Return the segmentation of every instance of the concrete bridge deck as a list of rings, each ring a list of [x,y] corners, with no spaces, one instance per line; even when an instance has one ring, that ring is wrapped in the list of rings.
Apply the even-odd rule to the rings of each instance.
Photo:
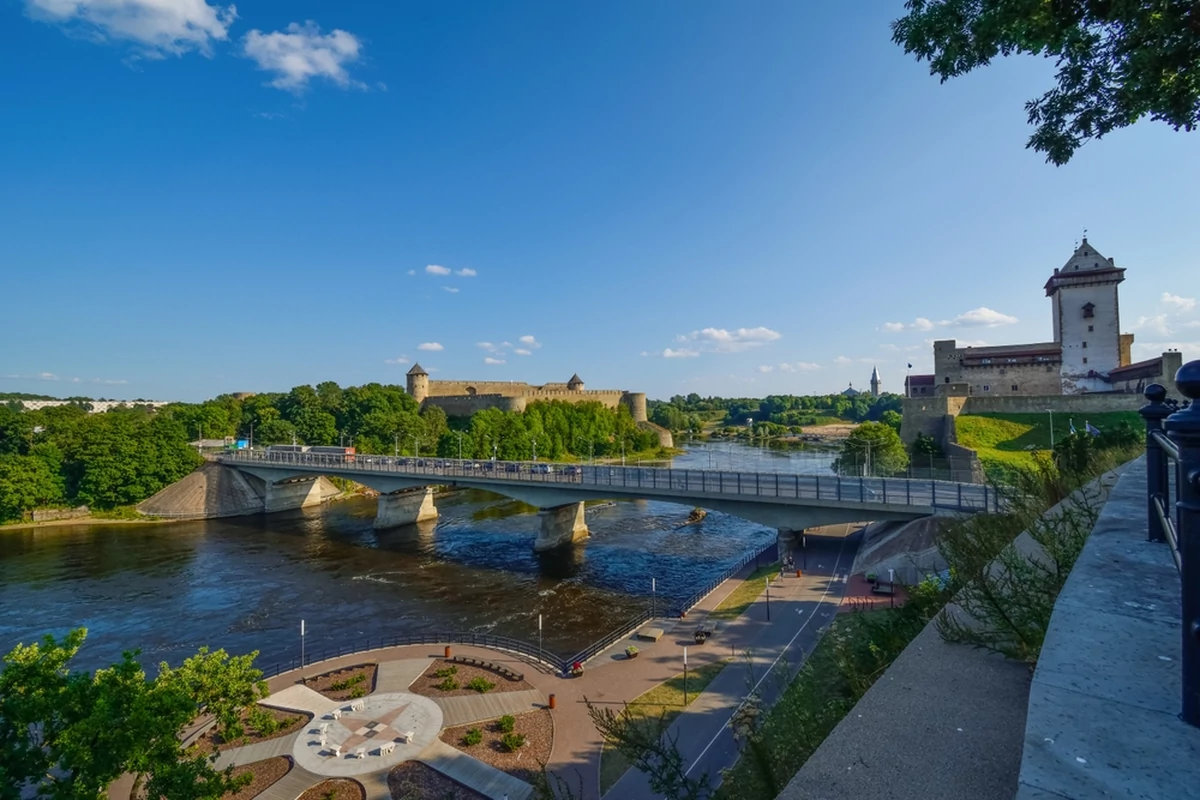
[[[886,520],[909,520],[930,515],[997,512],[1002,503],[994,488],[983,485],[931,480],[720,471],[632,466],[568,465],[539,462],[509,462],[363,455],[348,456],[285,452],[239,451],[218,456],[220,462],[261,479],[268,485],[267,511],[287,507],[287,498],[272,501],[271,488],[292,498],[305,496],[307,483],[322,475],[349,478],[380,492],[379,527],[406,524],[436,517],[431,493],[414,491],[440,484],[491,491],[543,509],[543,533],[538,546],[540,550],[586,536],[581,503],[591,499],[656,499],[723,512],[788,531],[835,523]]]

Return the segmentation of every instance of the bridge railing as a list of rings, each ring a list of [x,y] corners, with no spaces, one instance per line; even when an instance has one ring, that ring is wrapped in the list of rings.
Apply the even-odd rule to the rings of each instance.
[[[1003,502],[993,486],[906,478],[821,476],[792,473],[765,473],[607,465],[567,465],[544,462],[524,462],[366,455],[344,456],[323,454],[258,451],[237,451],[219,456],[222,462],[338,469],[346,471],[389,474],[404,477],[465,479],[479,481],[509,481],[564,486],[602,487],[745,498],[810,499],[824,501],[919,506],[962,511],[999,511]]]
[[[1139,410],[1147,425],[1146,448],[1148,537],[1151,542],[1167,543],[1179,571],[1182,588],[1182,718],[1191,725],[1200,727],[1200,401],[1200,359],[1183,365],[1174,377],[1179,393],[1190,399],[1181,405],[1166,397],[1166,389],[1157,383],[1148,386],[1144,393],[1148,403]]]

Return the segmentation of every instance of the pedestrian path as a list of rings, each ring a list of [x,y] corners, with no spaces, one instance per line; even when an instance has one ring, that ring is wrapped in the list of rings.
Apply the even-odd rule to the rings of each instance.
[[[290,759],[298,736],[302,735],[307,731],[303,730],[297,733],[226,750],[220,753],[214,765],[216,769],[222,769],[231,765],[244,765],[274,757],[285,756]]]
[[[316,719],[321,717],[334,709],[346,704],[346,701],[333,700],[301,684],[294,684],[261,700],[259,704],[285,710],[310,714]]]
[[[322,782],[324,778],[294,764],[287,774],[262,792],[255,796],[255,800],[295,800],[308,789]]]
[[[437,739],[418,756],[418,760],[459,783],[490,798],[500,798],[507,797],[511,800],[525,800],[533,795],[533,787],[526,783],[474,758]]]
[[[508,714],[513,716],[547,706],[547,696],[538,689],[493,693],[433,699],[441,707],[443,714],[443,727],[450,727],[499,717]]]
[[[399,692],[407,692],[412,683],[423,674],[436,659],[432,658],[411,658],[380,662],[377,667],[374,692],[378,693]]]

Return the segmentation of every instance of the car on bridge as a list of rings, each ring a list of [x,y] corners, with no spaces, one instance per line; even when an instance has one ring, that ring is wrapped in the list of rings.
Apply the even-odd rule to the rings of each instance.
[[[530,468],[530,472],[537,474],[552,474],[554,470],[551,465],[544,463],[535,463]]]
[[[511,473],[520,472],[520,465],[515,463],[506,463],[505,466],[505,471]]]

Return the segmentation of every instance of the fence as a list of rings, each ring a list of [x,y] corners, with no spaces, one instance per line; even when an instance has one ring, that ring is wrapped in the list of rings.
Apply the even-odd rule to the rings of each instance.
[[[1144,394],[1148,402],[1140,411],[1146,423],[1147,517],[1150,542],[1166,542],[1179,570],[1182,589],[1182,718],[1191,725],[1200,727],[1200,402],[1200,361],[1192,361],[1182,366],[1176,374],[1175,382],[1179,392],[1190,400],[1181,404],[1166,398],[1166,389],[1157,383],[1147,387]]]
[[[401,646],[449,644],[470,645],[514,653],[565,675],[574,663],[584,663],[607,649],[650,620],[662,615],[655,609],[648,610],[632,618],[572,656],[563,658],[533,643],[510,637],[464,632],[442,632],[372,637],[314,651],[306,655],[303,666],[298,658],[276,662],[268,667],[261,667],[266,679],[300,668],[305,665],[366,651]],[[724,571],[708,585],[668,612],[667,616],[682,616],[702,600],[708,593],[733,576],[750,562],[759,560],[777,547],[775,542],[745,556]]]

